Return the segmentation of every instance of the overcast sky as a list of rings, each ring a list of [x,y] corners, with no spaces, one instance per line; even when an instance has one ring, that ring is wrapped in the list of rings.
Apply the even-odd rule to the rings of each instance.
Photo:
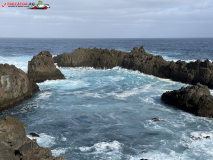
[[[1,30],[0,37],[19,37],[42,38],[167,38],[198,37],[213,37],[213,0],[56,0],[44,0],[43,4],[49,4],[51,8],[46,10],[31,10],[24,8],[13,8],[6,6],[3,9],[0,5],[0,28]],[[22,1],[1,1],[1,5],[7,2],[22,2]],[[37,4],[38,1],[25,0],[24,2],[34,2]]]

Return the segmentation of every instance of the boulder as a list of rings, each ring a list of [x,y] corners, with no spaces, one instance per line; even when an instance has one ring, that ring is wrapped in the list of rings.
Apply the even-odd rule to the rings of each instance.
[[[31,81],[28,77],[27,74],[20,69],[17,68],[13,65],[4,64],[0,64],[0,112],[4,110],[13,108],[17,105],[21,103],[25,100],[31,98],[35,92],[39,90],[39,88],[36,83]]]
[[[29,139],[26,135],[25,128],[26,130],[26,125],[15,118],[7,116],[1,120],[0,121],[0,159],[3,160],[65,160],[65,158],[63,157],[57,157],[59,158],[54,157],[49,149],[41,147],[38,145],[35,139],[33,140]]]
[[[59,69],[58,70],[54,64],[54,61],[52,57],[52,56],[49,51],[43,51],[38,54],[38,55],[33,57],[31,61],[28,62],[28,75],[30,79],[31,80],[35,82],[42,82],[46,80],[52,80],[61,79],[65,79],[64,75],[63,75]]]
[[[172,91],[168,91],[162,94],[161,99],[166,103],[174,106],[178,108],[188,112],[193,113],[198,116],[207,117],[213,118],[213,99],[207,86],[197,83],[197,84],[193,86],[183,87],[181,89]]]

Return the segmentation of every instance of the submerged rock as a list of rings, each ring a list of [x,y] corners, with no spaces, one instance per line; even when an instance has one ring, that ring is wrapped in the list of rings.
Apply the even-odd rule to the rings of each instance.
[[[210,94],[208,87],[199,83],[197,83],[197,84],[193,86],[183,87],[182,88],[178,90],[170,91],[163,93],[162,97],[160,98],[168,104],[175,106],[178,108],[188,112],[193,113],[198,116],[207,117],[213,118],[213,98]]]
[[[0,64],[0,112],[4,110],[10,109],[21,103],[25,100],[31,98],[34,93],[39,90],[39,88],[36,83],[31,81],[28,77],[26,73],[20,69],[17,68],[13,65],[4,64]]]
[[[41,147],[38,145],[35,139],[33,140],[29,139],[26,135],[25,128],[26,130],[26,125],[15,118],[7,116],[1,120],[0,121],[0,159],[3,160],[65,160],[65,158],[64,157],[60,157],[58,158],[54,157],[49,149]]]
[[[132,51],[129,53],[114,50],[102,49],[93,48],[95,49],[86,48],[88,49],[81,48],[75,49],[72,53],[68,54],[64,53],[53,58],[55,63],[58,63],[58,66],[65,67],[91,67],[104,69],[105,68],[112,68],[118,66],[128,69],[137,70],[143,73],[156,76],[162,78],[169,78],[173,80],[191,84],[196,84],[198,81],[202,84],[206,85],[211,88],[213,88],[213,64],[208,60],[201,62],[199,59],[195,62],[186,63],[186,62],[180,60],[176,62],[164,60],[162,56],[156,56],[149,54],[144,50],[143,46],[139,47],[141,48],[134,47]]]
[[[49,51],[43,51],[38,54],[38,55],[33,57],[31,61],[28,62],[28,75],[31,80],[37,82],[42,82],[46,80],[52,80],[61,79],[65,79],[64,75],[63,75],[59,69],[58,70],[54,64],[54,61],[52,57],[52,56]]]

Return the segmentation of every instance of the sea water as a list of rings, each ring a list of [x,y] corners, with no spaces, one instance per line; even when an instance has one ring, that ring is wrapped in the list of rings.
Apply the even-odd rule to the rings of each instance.
[[[36,139],[40,146],[50,148],[54,156],[63,156],[68,160],[139,160],[143,158],[151,160],[213,160],[213,119],[202,117],[197,117],[192,114],[182,111],[172,106],[164,104],[161,100],[161,96],[164,92],[180,88],[189,85],[182,83],[173,81],[169,79],[164,79],[134,71],[116,67],[112,69],[99,70],[84,67],[72,68],[59,68],[66,78],[65,80],[48,80],[42,83],[38,83],[40,90],[30,99],[24,102],[13,109],[0,113],[0,118],[7,116],[15,117],[27,124],[26,133],[35,132],[41,136]],[[180,59],[189,62],[198,59],[204,60],[206,59],[213,60],[213,39],[22,39],[0,38],[0,63],[4,63],[13,64],[27,73],[27,66],[29,61],[42,50],[49,50],[52,55],[57,55],[65,52],[69,53],[78,47],[91,48],[95,47],[102,48],[114,49],[127,52],[131,51],[133,47],[139,47],[143,45],[146,51],[155,55],[162,55],[164,59],[176,61]],[[152,121],[152,118],[157,118],[161,121]],[[202,137],[197,140],[190,137]],[[210,139],[203,138],[210,135]]]

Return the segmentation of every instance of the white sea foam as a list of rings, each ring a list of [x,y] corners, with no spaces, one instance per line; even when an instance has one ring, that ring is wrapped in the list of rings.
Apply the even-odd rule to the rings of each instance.
[[[32,137],[31,135],[27,135],[28,138],[32,139],[36,139],[38,144],[42,147],[47,147],[45,148],[53,146],[55,143],[55,137],[53,137],[44,133],[42,133],[38,135],[41,137]]]
[[[44,92],[39,94],[37,99],[45,99],[49,98],[52,94],[52,92]]]
[[[40,86],[38,87],[44,88],[45,86],[58,87],[60,86],[60,88],[65,90],[68,89],[76,89],[80,88],[87,87],[90,85],[89,83],[81,80],[47,80],[43,82],[38,84]]]
[[[69,149],[71,148],[57,148],[53,150],[50,151],[52,151],[52,155],[56,157],[58,157],[62,154],[66,154],[64,153]]]
[[[82,152],[87,152],[102,153],[117,152],[121,152],[122,148],[122,144],[117,141],[112,141],[114,142],[103,142],[97,143],[90,147],[79,147],[79,150]]]
[[[108,96],[114,96],[120,99],[124,99],[128,97],[139,93],[140,92],[138,88],[134,88],[128,91],[125,91],[121,93],[115,93],[114,91],[110,93],[107,93]]]

